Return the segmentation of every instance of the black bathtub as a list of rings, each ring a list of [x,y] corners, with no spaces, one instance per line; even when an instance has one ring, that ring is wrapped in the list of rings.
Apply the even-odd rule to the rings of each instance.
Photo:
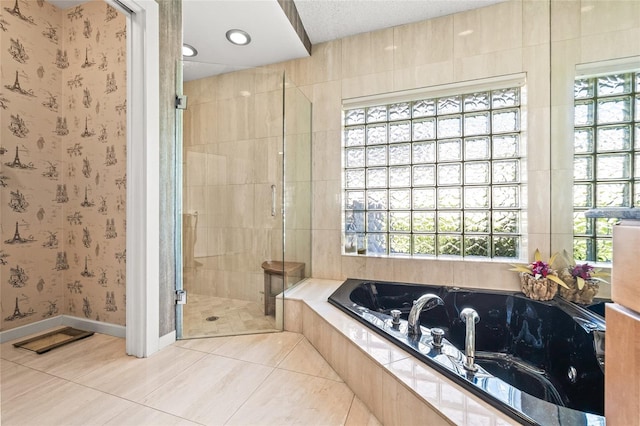
[[[536,425],[604,425],[604,345],[605,323],[604,318],[591,311],[561,299],[543,302],[530,300],[520,293],[348,279],[329,298],[329,302],[412,354],[521,423]],[[460,318],[460,310],[469,306],[479,313],[480,320],[476,325],[476,364],[480,369],[472,374],[463,368],[465,336],[465,324]],[[432,293],[439,296],[445,304],[421,313],[420,324],[423,328],[421,337],[409,337],[407,333],[407,320],[413,301],[426,293]],[[436,327],[444,330],[445,344],[442,349],[434,348],[429,330]],[[400,325],[393,326],[390,313],[393,308],[402,312]]]

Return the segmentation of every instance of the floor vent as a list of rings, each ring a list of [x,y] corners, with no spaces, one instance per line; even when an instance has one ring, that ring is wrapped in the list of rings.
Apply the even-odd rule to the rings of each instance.
[[[24,348],[40,354],[47,352],[51,350],[67,344],[93,335],[94,332],[80,330],[70,327],[64,327],[66,328],[59,329],[12,344],[15,347]]]

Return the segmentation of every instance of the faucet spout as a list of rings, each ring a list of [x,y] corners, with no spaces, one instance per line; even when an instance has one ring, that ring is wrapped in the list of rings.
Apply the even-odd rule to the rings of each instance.
[[[480,318],[476,311],[471,308],[464,308],[460,314],[460,319],[465,322],[466,326],[465,343],[465,351],[466,359],[464,365],[465,370],[473,371],[477,371],[478,368],[475,364],[475,324],[479,322]]]
[[[429,293],[428,293],[421,296],[421,297],[414,301],[408,319],[408,334],[412,336],[420,336],[421,334],[419,319],[420,313],[423,311],[429,310],[439,305],[444,305],[443,300],[439,296]]]

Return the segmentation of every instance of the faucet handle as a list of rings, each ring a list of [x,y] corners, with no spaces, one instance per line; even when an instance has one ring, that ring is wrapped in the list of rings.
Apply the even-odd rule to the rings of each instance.
[[[399,325],[400,323],[400,317],[402,312],[400,310],[394,309],[390,311],[390,313],[392,317],[392,324],[395,325]]]
[[[430,331],[431,336],[433,340],[432,343],[433,347],[437,349],[442,347],[442,342],[444,334],[444,330],[440,328],[432,328]]]

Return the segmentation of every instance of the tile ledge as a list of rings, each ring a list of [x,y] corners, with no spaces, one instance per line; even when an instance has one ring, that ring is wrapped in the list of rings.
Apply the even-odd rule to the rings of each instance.
[[[463,403],[466,420],[468,414],[478,414],[493,417],[493,423],[508,425],[518,425],[512,418],[501,412],[479,398],[463,389],[455,383],[413,356],[367,328],[327,302],[326,297],[322,300],[312,293],[320,289],[322,294],[330,294],[341,285],[344,281],[308,278],[285,293],[286,300],[290,300],[303,302],[304,308],[310,309],[336,331],[340,333],[354,346],[377,365],[383,371],[393,377],[398,384],[408,390],[427,406],[431,408],[446,421],[452,424],[459,424],[459,419],[448,414],[459,410],[453,408],[449,406],[443,406],[441,402],[426,395],[418,389],[409,385],[391,368],[392,364],[406,361],[424,369],[437,378],[440,383],[453,387],[461,392],[466,399]],[[404,356],[385,364],[365,350],[348,334],[338,325],[331,321],[339,316],[341,321],[361,327],[364,332],[378,339],[391,351],[403,352]],[[478,409],[471,413],[465,408],[469,405],[475,405]],[[324,314],[329,308],[331,312],[331,318]],[[309,336],[304,336],[311,342]],[[374,407],[368,407],[372,412]],[[300,327],[304,332],[304,327]]]

